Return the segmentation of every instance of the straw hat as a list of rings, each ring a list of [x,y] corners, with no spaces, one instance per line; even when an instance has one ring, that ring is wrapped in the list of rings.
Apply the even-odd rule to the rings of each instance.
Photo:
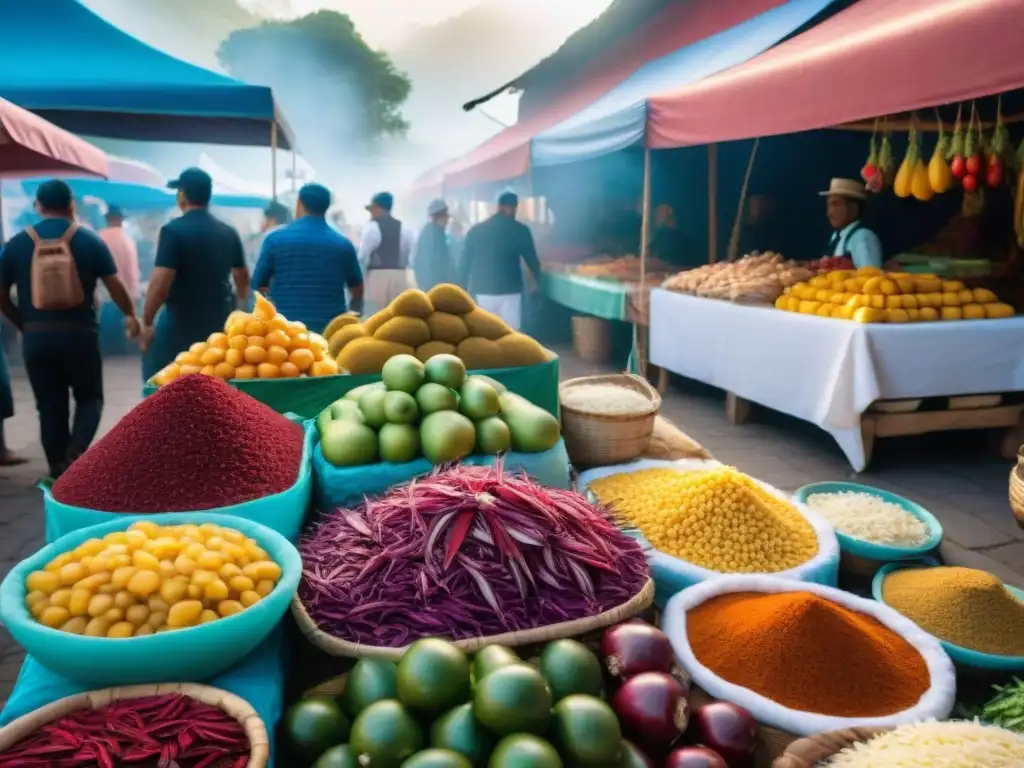
[[[827,197],[830,196],[838,196],[863,200],[867,199],[867,190],[863,182],[851,179],[839,178],[833,178],[830,182],[829,189],[826,191],[819,192],[819,196]]]

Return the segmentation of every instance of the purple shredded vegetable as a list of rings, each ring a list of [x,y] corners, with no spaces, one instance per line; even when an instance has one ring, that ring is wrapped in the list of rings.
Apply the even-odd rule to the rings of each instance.
[[[458,465],[438,470],[376,499],[367,499],[360,508],[331,511],[299,545],[304,567],[298,593],[307,611],[322,631],[347,641],[385,647],[401,647],[423,636],[444,636],[455,640],[522,630],[593,616],[626,602],[642,590],[650,572],[640,545],[617,529],[606,512],[576,493],[538,486],[524,475],[506,473],[502,467],[473,467]]]

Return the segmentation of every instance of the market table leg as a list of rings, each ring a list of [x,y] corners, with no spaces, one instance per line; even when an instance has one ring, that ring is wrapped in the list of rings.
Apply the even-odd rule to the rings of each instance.
[[[663,367],[659,367],[657,386],[658,394],[664,395],[668,389],[669,379],[669,373],[667,369]]]
[[[876,417],[870,414],[866,414],[861,416],[861,434],[864,456],[864,465],[865,469],[870,465],[876,436]]]
[[[727,392],[725,405],[727,420],[734,425],[741,425],[745,423],[749,417],[751,406],[750,402],[738,396],[731,392]]]

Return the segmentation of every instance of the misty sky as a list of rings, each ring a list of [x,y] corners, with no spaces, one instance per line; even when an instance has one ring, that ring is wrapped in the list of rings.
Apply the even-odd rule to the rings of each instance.
[[[242,0],[241,5],[271,13],[291,16],[305,14],[322,7],[349,14],[369,42],[375,46],[385,47],[398,41],[415,25],[430,25],[462,12],[474,6],[488,3],[494,0]],[[510,0],[518,11],[529,13],[533,8],[544,7],[548,19],[561,26],[565,36],[588,22],[610,5],[611,0]]]

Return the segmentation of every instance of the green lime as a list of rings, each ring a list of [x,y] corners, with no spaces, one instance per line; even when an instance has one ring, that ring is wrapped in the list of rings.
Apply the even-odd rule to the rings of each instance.
[[[581,643],[570,639],[564,639],[549,643],[542,652],[540,663],[541,672],[551,688],[554,699],[558,701],[572,694],[586,694],[599,697],[602,691],[603,675],[600,662],[596,655]]]
[[[432,746],[453,751],[466,756],[474,766],[484,766],[495,745],[495,739],[475,717],[472,704],[466,703],[451,710],[438,719],[432,727],[430,741]]]
[[[285,713],[283,729],[289,745],[296,756],[307,761],[314,761],[330,748],[348,741],[350,732],[350,722],[336,702],[332,698],[320,697],[311,697],[299,701]]]
[[[401,768],[473,768],[472,764],[463,756],[450,750],[433,748],[422,751],[411,757],[402,764]]]
[[[419,723],[397,700],[384,700],[372,704],[365,708],[356,719],[352,726],[349,744],[356,753],[361,765],[376,768],[399,768],[403,761],[424,747],[424,735]]]
[[[365,658],[358,661],[350,671],[342,699],[345,710],[354,718],[366,707],[378,701],[397,698],[397,666],[392,662],[376,659]]]
[[[502,739],[497,746],[488,764],[488,768],[563,768],[563,763],[558,753],[551,744],[535,736],[527,734],[514,734]]]
[[[475,689],[473,702],[475,715],[489,730],[500,735],[519,733],[542,733],[548,722],[552,705],[552,695],[548,684],[538,671],[524,664],[515,664],[494,670],[478,683]]]

